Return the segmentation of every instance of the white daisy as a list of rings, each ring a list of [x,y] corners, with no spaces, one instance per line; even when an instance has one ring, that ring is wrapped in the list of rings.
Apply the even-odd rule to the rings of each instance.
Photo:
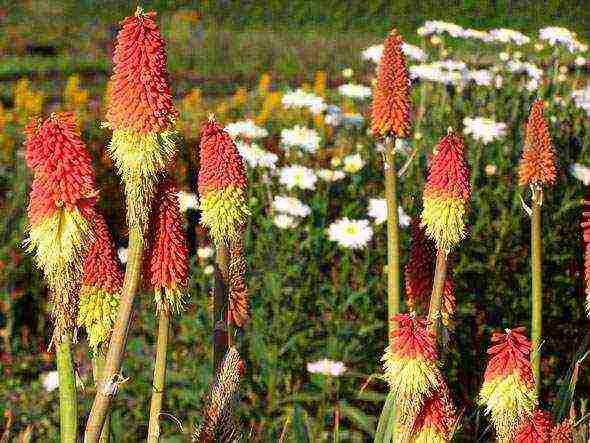
[[[350,155],[344,157],[343,161],[344,165],[343,168],[345,172],[350,173],[355,173],[361,170],[365,164],[359,153]]]
[[[59,378],[58,371],[54,370],[55,371],[50,371],[43,373],[40,377],[41,383],[46,392],[51,392],[59,387]]]
[[[232,138],[240,137],[245,138],[250,140],[254,140],[259,138],[263,138],[268,136],[268,131],[264,128],[257,125],[251,120],[243,120],[226,125],[225,130],[229,133]]]
[[[452,23],[441,21],[434,21],[426,21],[422,27],[418,29],[418,34],[424,36],[435,34],[440,34],[447,33],[453,37],[462,37],[464,30],[461,26]]]
[[[387,205],[385,199],[377,198],[373,198],[369,200],[368,212],[368,216],[375,219],[374,222],[378,225],[384,223],[387,219]],[[406,227],[410,225],[411,219],[404,210],[402,206],[398,206],[398,223],[400,227]]]
[[[214,253],[214,252],[213,248],[209,246],[204,246],[206,247],[199,247],[197,250],[197,256],[202,259],[206,259],[212,257]]]
[[[318,114],[324,111],[327,106],[323,98],[312,93],[307,92],[302,89],[298,89],[295,91],[290,91],[284,94],[282,98],[282,103],[285,108],[305,108],[310,110],[314,114]]]
[[[327,182],[335,182],[344,178],[346,174],[342,171],[338,170],[323,169],[321,169],[317,171],[317,176],[321,179]]]
[[[273,217],[273,222],[278,228],[283,229],[291,229],[296,227],[297,226],[297,222],[295,218],[289,215],[285,214],[278,214]]]
[[[505,136],[507,126],[505,123],[497,122],[491,119],[482,117],[471,118],[467,117],[463,119],[464,129],[463,133],[471,135],[475,139],[480,141],[484,144],[490,143]]]
[[[274,210],[280,213],[284,213],[288,215],[300,217],[307,217],[311,212],[311,208],[303,203],[299,200],[297,198],[280,195],[275,196],[273,201],[272,206]]]
[[[314,171],[306,167],[299,165],[290,166],[281,168],[279,172],[279,182],[284,185],[289,189],[296,188],[311,190],[315,189],[315,184],[317,180],[317,176],[315,175]]]
[[[343,362],[334,361],[325,359],[319,361],[307,363],[307,371],[314,374],[320,374],[329,376],[338,377],[342,375],[347,369]]]
[[[469,28],[470,29],[466,29],[462,32],[461,37],[467,39],[473,39],[480,40],[484,42],[488,42],[492,40],[492,39],[488,32]]]
[[[337,242],[341,246],[348,248],[357,249],[363,248],[372,239],[373,231],[368,220],[354,220],[352,221],[347,218],[343,218],[331,224],[328,229],[328,236],[329,240]]]
[[[510,29],[502,28],[497,29],[489,30],[490,40],[503,43],[513,43],[517,45],[522,45],[526,44],[530,42],[530,38],[518,31]]]
[[[574,177],[582,182],[586,186],[590,185],[590,167],[585,166],[578,163],[575,163],[570,166],[570,172]]]
[[[371,96],[372,92],[370,88],[366,86],[352,83],[348,83],[340,86],[338,88],[339,93],[344,96],[354,99],[365,99]]]
[[[199,205],[198,196],[194,193],[186,192],[181,190],[177,192],[177,194],[180,212],[185,212],[190,209],[193,210],[197,210]]]
[[[248,143],[238,140],[236,146],[240,154],[249,166],[253,168],[259,167],[264,168],[275,169],[278,159],[277,155],[263,149],[256,143]]]
[[[318,150],[321,139],[316,130],[307,128],[299,125],[297,125],[290,129],[283,129],[281,132],[281,142],[286,148],[298,147],[306,152],[313,153]]]

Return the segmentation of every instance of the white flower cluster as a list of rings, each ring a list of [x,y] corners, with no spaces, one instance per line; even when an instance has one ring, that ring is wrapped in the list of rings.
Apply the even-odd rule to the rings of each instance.
[[[582,165],[578,163],[575,163],[570,166],[570,172],[574,177],[582,182],[586,186],[590,185],[590,168],[586,166]]]
[[[446,33],[455,38],[474,39],[489,43],[512,43],[518,45],[523,45],[530,42],[530,38],[518,31],[504,28],[494,29],[489,31],[479,30],[469,28],[465,29],[458,25],[442,21],[426,21],[423,26],[418,29],[417,33],[422,36],[439,35]]]
[[[491,119],[482,117],[471,118],[467,117],[463,119],[464,129],[464,133],[472,136],[476,140],[480,141],[484,144],[488,144],[505,136],[507,127],[506,123],[497,122]]]
[[[317,171],[317,176],[321,179],[327,182],[335,182],[340,180],[344,178],[346,174],[342,171],[339,170],[321,169]]]
[[[562,27],[555,27],[554,26],[542,28],[539,32],[539,38],[548,42],[552,46],[559,44],[563,45],[571,52],[584,52],[588,50],[588,45],[581,43],[578,39],[576,33]]]
[[[251,168],[255,168],[259,167],[262,168],[275,169],[278,158],[276,154],[265,150],[255,143],[248,143],[238,140],[236,144],[238,151],[242,157]]]
[[[232,123],[226,125],[225,130],[229,133],[232,138],[241,137],[249,140],[253,140],[266,137],[268,136],[268,131],[264,128],[257,125],[251,120],[245,120]]]
[[[369,200],[368,211],[368,216],[374,219],[375,224],[379,225],[384,223],[387,219],[387,205],[385,199],[377,198],[373,198]],[[405,212],[402,206],[398,206],[398,223],[400,227],[406,227],[410,225],[411,219]]]
[[[427,54],[423,50],[417,46],[409,44],[404,42],[402,45],[402,52],[410,59],[422,62],[427,59]],[[373,63],[378,64],[382,56],[384,47],[382,43],[378,45],[374,45],[367,48],[362,52],[362,57],[363,59],[372,61]]]
[[[282,103],[285,108],[304,108],[309,110],[314,114],[320,114],[325,110],[327,106],[323,98],[312,93],[307,92],[302,89],[298,89],[295,91],[290,91],[284,94],[282,98]]]
[[[290,129],[283,129],[281,132],[281,143],[284,147],[289,148],[297,147],[308,153],[314,153],[318,150],[321,139],[316,130],[307,128],[299,125],[297,125]]]
[[[372,238],[373,232],[368,220],[350,220],[347,218],[343,218],[332,223],[328,228],[328,236],[329,240],[333,241],[346,248],[357,249],[365,247]]]
[[[344,163],[343,169],[345,172],[353,174],[359,171],[364,167],[365,163],[360,154],[355,154],[349,155],[343,158],[343,165]]]
[[[198,195],[188,192],[181,190],[177,191],[178,204],[179,202],[179,208],[181,212],[185,212],[190,209],[193,210],[197,210],[199,205]]]
[[[323,359],[315,362],[311,362],[307,364],[307,371],[314,374],[320,374],[328,376],[338,377],[342,375],[347,369],[343,362],[334,361],[326,359]]]
[[[449,60],[439,61],[427,64],[422,64],[410,66],[409,71],[410,77],[413,79],[418,79],[440,83],[457,85],[464,82],[469,79],[469,72],[464,62]]]
[[[274,197],[272,205],[273,208],[276,212],[283,213],[296,217],[307,217],[311,212],[311,208],[300,201],[299,199],[282,195],[279,195]]]
[[[507,69],[511,72],[517,74],[526,74],[532,79],[536,80],[540,80],[543,74],[542,70],[534,64],[529,62],[524,62],[517,60],[509,60],[506,64]]]
[[[305,190],[311,190],[315,189],[315,184],[317,181],[317,177],[313,170],[301,165],[292,165],[280,169],[279,174],[279,182],[287,187],[287,189],[299,188]]]
[[[338,88],[339,93],[344,96],[349,98],[362,100],[367,98],[371,96],[372,94],[371,88],[366,86],[357,84],[348,83],[340,86]]]

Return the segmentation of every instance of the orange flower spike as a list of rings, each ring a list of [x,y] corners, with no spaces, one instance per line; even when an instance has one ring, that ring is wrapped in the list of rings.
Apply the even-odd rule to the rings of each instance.
[[[532,105],[526,127],[524,147],[519,169],[519,184],[539,187],[543,185],[554,185],[556,178],[556,154],[550,136],[547,122],[543,114],[543,109],[547,106],[542,100],[538,100]]]
[[[403,39],[394,28],[385,40],[383,54],[379,63],[377,77],[377,82],[374,89],[371,116],[371,129],[374,136],[379,137],[396,136],[402,138],[408,138],[410,131],[410,116],[411,112],[410,95],[410,83],[405,56],[402,50]]]
[[[148,246],[145,252],[144,267],[145,278],[150,289],[154,291],[156,303],[158,310],[181,312],[188,281],[188,249],[186,236],[179,207],[176,185],[171,178],[165,178],[160,185],[157,198],[155,202],[151,218]]]
[[[535,410],[532,415],[521,424],[517,430],[514,442],[517,443],[549,443],[551,434],[552,424],[549,412],[541,410]]]
[[[407,303],[411,310],[417,310],[429,297],[432,287],[432,283],[434,276],[434,263],[433,258],[435,254],[434,244],[426,236],[425,228],[420,225],[420,218],[414,218],[411,224],[411,247],[409,260],[405,268],[405,285],[407,297]]]
[[[570,419],[565,419],[561,424],[557,425],[551,430],[551,434],[550,443],[573,443],[573,432],[572,423]]]
[[[590,316],[590,196],[587,199],[583,201],[583,206],[581,226],[582,234],[585,247],[584,254],[584,276],[585,282],[586,304],[586,310],[588,315]]]
[[[121,23],[122,28],[117,37],[113,60],[115,64],[109,91],[109,108],[107,112],[107,120],[111,129],[130,129],[142,134],[171,130],[178,114],[173,105],[168,72],[166,66],[167,58],[165,48],[165,43],[155,22],[157,14],[153,12],[144,13],[139,7],[135,15],[125,18]]]
[[[450,391],[446,382],[441,377],[439,390],[426,400],[420,412],[413,425],[412,432],[412,442],[419,443],[443,443],[450,442],[456,419],[456,411],[452,401]]]

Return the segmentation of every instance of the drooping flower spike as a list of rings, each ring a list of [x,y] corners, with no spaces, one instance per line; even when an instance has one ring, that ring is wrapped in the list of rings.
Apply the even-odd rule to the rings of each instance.
[[[438,355],[434,338],[426,329],[426,321],[418,318],[412,314],[399,314],[393,318],[399,325],[397,329],[392,332],[392,341],[382,358],[384,362],[385,376],[390,386],[391,391],[395,393],[400,422],[407,427],[411,425],[423,406],[425,401],[439,389],[442,376],[437,366]]]
[[[532,414],[530,417],[525,419],[517,429],[514,440],[515,443],[549,443],[551,434],[552,426],[551,418],[549,412],[537,409]]]
[[[450,442],[452,437],[457,418],[455,409],[448,386],[445,381],[441,378],[438,391],[426,400],[420,412],[413,425],[411,441],[415,443],[441,443]]]
[[[234,414],[234,409],[239,386],[245,372],[245,365],[236,348],[230,347],[218,370],[214,381],[209,391],[202,425],[194,432],[192,442],[229,442],[238,441],[239,435],[239,427]]]
[[[469,169],[465,157],[465,145],[463,139],[455,132],[450,127],[447,135],[441,139],[434,151],[430,166],[426,185],[424,189],[423,200],[422,225],[426,228],[427,235],[435,242],[437,249],[448,252],[453,247],[465,236],[465,221],[471,192],[469,181]]]
[[[230,242],[230,262],[228,267],[229,279],[229,294],[228,321],[235,324],[240,327],[244,327],[249,319],[249,295],[245,277],[246,271],[246,265],[244,251],[243,238],[238,238]]]
[[[212,237],[216,244],[227,243],[232,239],[241,236],[250,213],[246,199],[247,177],[242,159],[230,135],[211,116],[208,121],[204,123],[201,131],[200,150],[200,166],[198,184],[201,203],[200,207],[202,211],[202,224],[209,228]]]
[[[188,247],[178,201],[177,188],[173,179],[167,177],[160,184],[150,218],[150,227],[147,246],[144,255],[144,281],[149,290],[154,292],[154,298],[158,311],[175,312],[181,312],[183,305],[183,300],[188,282]]]
[[[583,207],[581,227],[585,247],[584,252],[584,278],[585,282],[586,304],[586,312],[590,317],[590,197],[583,201]]]
[[[549,132],[547,122],[543,114],[543,109],[547,106],[542,100],[538,100],[532,105],[526,127],[524,148],[519,168],[519,181],[520,185],[528,185],[539,188],[545,185],[554,185],[556,177],[556,156]]]
[[[484,376],[484,381],[479,396],[479,404],[486,407],[486,413],[490,415],[499,440],[503,443],[512,441],[516,430],[520,423],[529,418],[538,404],[537,395],[530,361],[531,343],[525,336],[525,327],[519,327],[512,330],[508,329],[503,333],[494,333],[491,340],[494,344],[488,351],[490,358]]]
[[[426,236],[426,232],[419,218],[414,218],[411,223],[411,242],[410,257],[405,269],[405,284],[407,299],[407,304],[411,311],[421,312],[427,305],[432,289],[435,270],[435,262],[436,250],[433,242]],[[454,291],[454,287],[450,270],[447,270],[443,291],[442,314],[442,320],[443,324],[447,329],[451,329],[453,325],[453,316],[456,306]]]
[[[139,229],[142,233],[146,233],[150,207],[160,176],[175,156],[177,151],[176,133],[174,123],[177,116],[172,100],[166,63],[165,43],[155,22],[156,12],[145,13],[138,7],[135,15],[124,19],[121,23],[122,28],[117,37],[114,55],[114,72],[111,77],[108,92],[108,106],[105,126],[113,131],[109,151],[124,182],[127,200],[128,220],[131,229]]]
[[[383,53],[378,66],[377,82],[374,89],[371,116],[371,129],[374,136],[379,137],[396,136],[402,138],[408,138],[410,131],[410,116],[411,112],[410,95],[410,83],[405,56],[402,50],[403,39],[394,28],[385,40]]]
[[[105,220],[101,214],[97,213],[93,219],[93,229],[94,239],[86,255],[84,263],[84,274],[80,291],[80,300],[77,324],[86,328],[90,346],[96,352],[102,345],[107,343],[118,312],[120,298],[123,279],[123,274],[117,256],[114,243]]]
[[[95,178],[89,154],[83,141],[73,115],[69,113],[53,114],[44,121],[38,119],[31,121],[26,130],[27,138],[25,143],[27,164],[33,170],[33,179],[28,208],[29,227],[28,250],[35,251],[37,264],[43,271],[49,286],[52,299],[55,328],[53,339],[59,341],[66,332],[74,327],[78,305],[78,293],[82,271],[83,259],[93,237],[92,226],[93,209],[98,193],[95,186]]]

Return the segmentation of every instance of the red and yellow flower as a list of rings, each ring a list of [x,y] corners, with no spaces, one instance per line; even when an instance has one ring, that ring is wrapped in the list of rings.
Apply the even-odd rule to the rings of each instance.
[[[426,400],[420,412],[413,425],[411,441],[417,443],[441,443],[450,442],[453,435],[455,425],[457,420],[455,407],[452,400],[449,388],[445,381],[441,378],[439,385],[439,390]]]
[[[523,421],[516,431],[516,434],[514,440],[515,443],[549,443],[552,429],[552,422],[549,412],[537,409],[532,414],[532,415]]]

